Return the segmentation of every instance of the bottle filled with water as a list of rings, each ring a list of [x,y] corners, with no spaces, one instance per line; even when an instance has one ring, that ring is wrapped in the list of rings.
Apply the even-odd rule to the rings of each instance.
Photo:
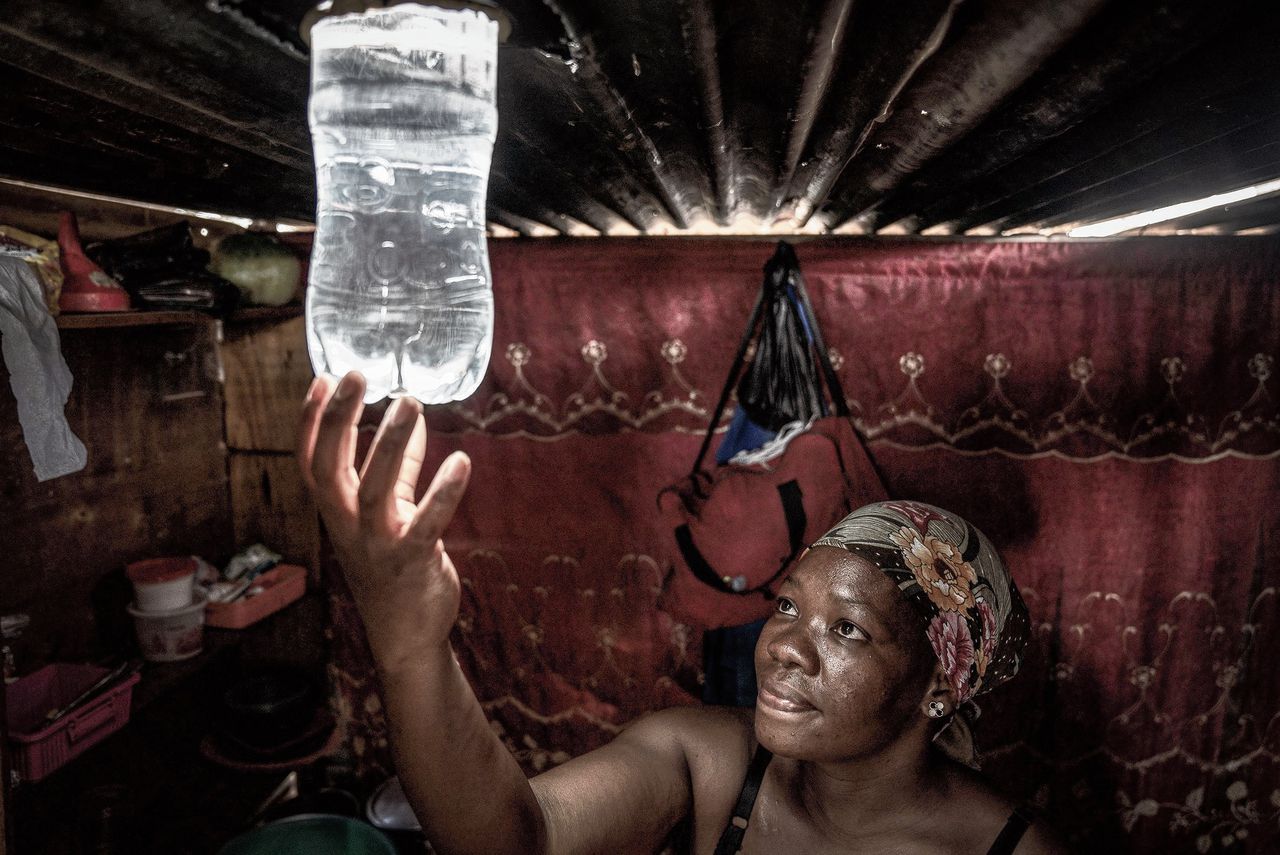
[[[493,302],[485,236],[485,196],[496,123],[495,90],[498,24],[478,12],[403,5],[320,20],[312,30],[312,77],[309,113],[317,175],[317,221],[306,301],[308,348],[316,372],[338,375],[357,369],[368,379],[367,403],[386,397],[412,396],[427,404],[462,399],[474,392],[487,367],[492,343]]]

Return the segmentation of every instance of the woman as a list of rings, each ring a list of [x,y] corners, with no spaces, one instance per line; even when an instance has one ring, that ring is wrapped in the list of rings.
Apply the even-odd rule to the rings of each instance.
[[[354,372],[338,382],[317,378],[304,405],[298,454],[362,617],[382,687],[394,756],[404,788],[434,848],[443,853],[650,853],[659,850],[677,826],[686,827],[693,853],[862,852],[1059,852],[1040,830],[1011,815],[1013,809],[959,762],[974,757],[962,705],[1013,673],[1026,631],[1025,608],[995,552],[976,530],[944,511],[914,503],[886,503],[855,512],[809,549],[786,580],[756,649],[759,699],[755,710],[673,708],[640,718],[608,745],[528,780],[488,724],[450,649],[449,636],[459,608],[459,579],[440,539],[466,488],[471,463],[459,452],[444,460],[420,502],[414,494],[424,457],[426,429],[418,402],[403,398],[390,405],[359,474],[352,468],[365,381]]]

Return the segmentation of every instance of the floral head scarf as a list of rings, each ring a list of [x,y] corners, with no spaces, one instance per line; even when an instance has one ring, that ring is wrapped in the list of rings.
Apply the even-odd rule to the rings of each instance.
[[[851,513],[813,544],[843,548],[866,559],[884,572],[926,620],[926,635],[956,695],[959,708],[935,738],[935,744],[956,760],[977,767],[977,755],[968,723],[978,714],[972,699],[1015,675],[1029,634],[1029,616],[1019,592],[1001,558],[985,536],[965,520],[940,508],[913,501],[891,501],[866,505]]]

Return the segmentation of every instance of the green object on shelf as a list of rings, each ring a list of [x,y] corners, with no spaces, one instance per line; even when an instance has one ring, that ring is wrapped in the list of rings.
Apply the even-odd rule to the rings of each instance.
[[[337,815],[307,815],[278,821],[238,836],[220,849],[218,855],[396,855],[396,849],[386,836],[367,823]]]
[[[295,295],[300,285],[301,261],[291,250],[274,236],[256,232],[229,234],[221,239],[213,251],[210,266],[211,271],[236,285],[249,302],[256,305],[279,306],[289,302]]]

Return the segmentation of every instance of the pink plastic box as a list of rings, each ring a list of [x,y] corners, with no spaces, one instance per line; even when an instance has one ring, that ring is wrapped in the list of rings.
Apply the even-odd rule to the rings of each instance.
[[[108,669],[82,664],[55,663],[46,666],[6,687],[6,717],[12,751],[13,768],[23,780],[38,781],[125,725],[130,717],[132,689],[141,677],[136,673],[109,688],[52,724],[45,726],[47,713],[70,702],[108,673]]]
[[[254,584],[263,588],[262,592],[251,598],[242,598],[230,603],[209,603],[206,608],[205,623],[210,626],[228,629],[242,629],[296,601],[305,594],[307,569],[297,565],[282,564],[254,579]]]

